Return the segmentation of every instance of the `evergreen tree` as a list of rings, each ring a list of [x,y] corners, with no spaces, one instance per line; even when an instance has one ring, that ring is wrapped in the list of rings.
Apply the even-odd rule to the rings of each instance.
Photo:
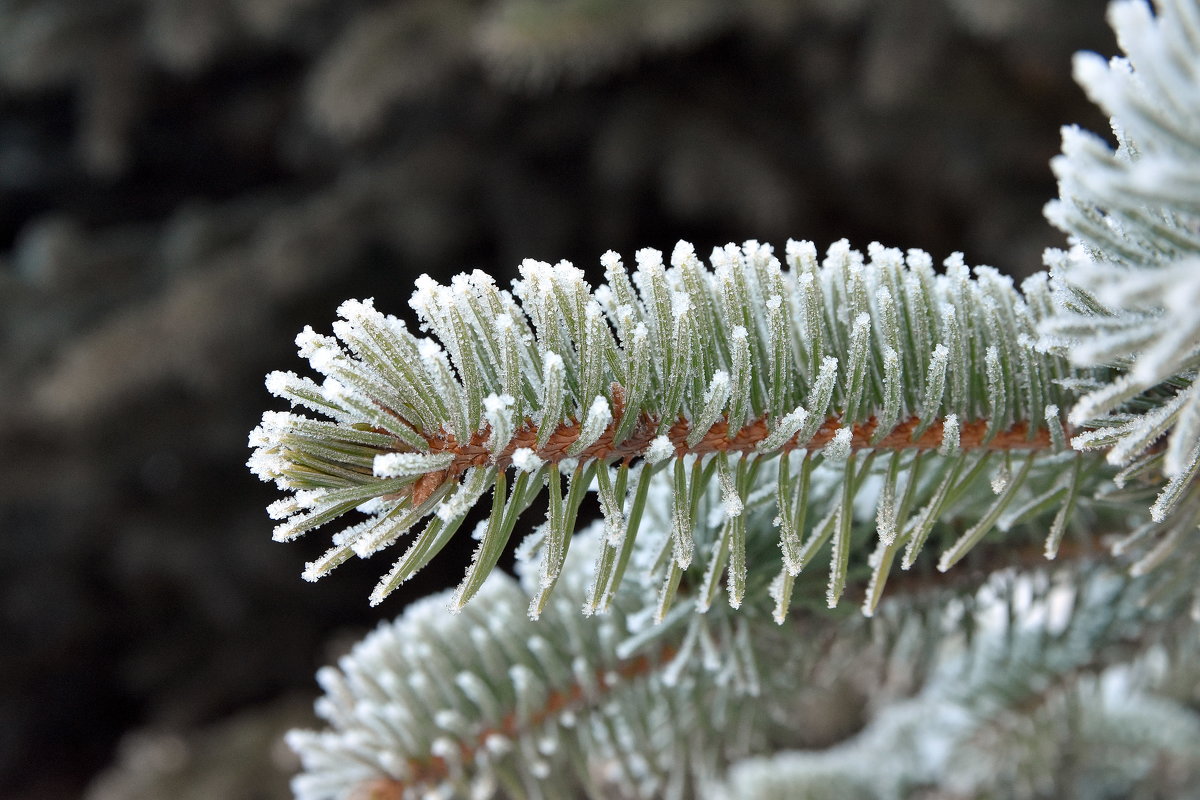
[[[370,598],[376,604],[432,560],[490,492],[490,513],[475,528],[476,554],[456,591],[412,606],[319,676],[326,693],[317,707],[330,729],[291,735],[306,768],[293,785],[299,798],[446,796],[574,797],[1179,797],[1200,791],[1200,719],[1195,688],[1200,446],[1200,190],[1200,5],[1184,0],[1114,3],[1110,17],[1128,59],[1077,58],[1076,77],[1112,120],[1118,146],[1072,128],[1054,165],[1062,194],[1046,213],[1069,237],[1069,250],[1047,252],[1048,270],[1016,286],[993,269],[871,245],[864,254],[839,241],[821,259],[812,243],[789,241],[781,256],[758,241],[714,250],[706,268],[690,245],[636,252],[632,274],[614,252],[601,257],[607,282],[593,289],[573,265],[526,261],[510,293],[479,271],[442,285],[422,278],[412,299],[424,337],[362,300],[343,303],[331,337],[306,329],[296,343],[324,383],[283,371],[267,377],[269,391],[324,418],[269,411],[251,437],[251,470],[289,494],[269,507],[282,541],[349,516],[304,576],[315,581],[352,556],[369,557],[415,531]],[[526,509],[545,492],[547,517],[518,547],[518,582],[494,569]],[[575,531],[587,492],[595,491],[604,520]]]

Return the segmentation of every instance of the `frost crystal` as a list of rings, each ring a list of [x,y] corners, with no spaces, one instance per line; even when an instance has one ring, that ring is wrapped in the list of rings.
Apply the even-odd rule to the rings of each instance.
[[[577,441],[568,450],[568,456],[576,456],[596,441],[612,421],[612,415],[607,399],[602,396],[596,396],[588,410]]]
[[[404,453],[388,453],[375,456],[373,463],[373,472],[377,477],[392,478],[426,474],[448,466],[455,459],[452,453],[430,454]]]
[[[761,451],[770,451],[778,449],[795,435],[800,429],[804,427],[808,418],[808,412],[801,406],[799,406],[779,420],[770,434],[759,444],[757,449]]]
[[[648,463],[655,464],[666,460],[675,456],[675,447],[667,436],[661,435],[653,440],[647,448],[645,452],[644,457]]]
[[[943,421],[943,429],[942,440],[938,450],[939,455],[948,456],[957,453],[960,445],[960,428],[957,415],[949,414]]]
[[[848,428],[841,428],[837,430],[832,439],[826,446],[824,453],[826,458],[832,462],[842,462],[847,460],[851,454],[852,431]]]
[[[524,472],[534,472],[540,468],[544,462],[531,448],[525,447],[517,448],[511,455],[513,466],[517,469]]]
[[[491,433],[486,444],[488,450],[494,454],[498,453],[506,447],[514,432],[513,416],[512,411],[515,401],[511,395],[506,394],[498,395],[493,393],[488,395],[484,400],[484,416],[491,429]]]

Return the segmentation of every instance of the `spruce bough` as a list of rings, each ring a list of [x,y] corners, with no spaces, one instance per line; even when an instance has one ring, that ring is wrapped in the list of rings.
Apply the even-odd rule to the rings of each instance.
[[[778,569],[791,581],[830,539],[833,552],[827,599],[834,607],[844,591],[856,498],[868,474],[888,476],[876,510],[884,560],[903,550],[902,567],[910,568],[933,528],[981,483],[1004,484],[986,513],[940,556],[942,570],[960,560],[1029,490],[1025,481],[1049,474],[1072,476],[1070,481],[1039,479],[1036,486],[1075,496],[1082,470],[1062,467],[1071,456],[1058,410],[1068,399],[1061,381],[1082,379],[1062,358],[1035,348],[1038,325],[1054,307],[1045,278],[1037,276],[1018,290],[990,267],[970,271],[955,254],[939,273],[926,253],[871,246],[867,258],[843,241],[832,246],[820,262],[812,243],[789,241],[782,264],[770,247],[755,242],[715,249],[706,268],[686,242],[677,245],[667,266],[658,250],[640,250],[631,276],[611,251],[602,258],[608,281],[593,291],[575,266],[526,261],[511,294],[480,272],[459,276],[447,287],[422,277],[411,302],[428,336],[420,339],[365,300],[344,303],[332,338],[307,330],[297,338],[301,353],[326,378],[322,385],[288,372],[269,376],[270,390],[333,421],[275,413],[255,432],[254,470],[294,493],[270,509],[281,521],[274,536],[283,541],[350,514],[362,519],[335,533],[333,548],[304,574],[315,580],[352,555],[371,556],[424,522],[424,527],[371,596],[377,603],[436,554],[475,503],[491,490],[492,511],[453,606],[458,609],[476,593],[507,543],[521,512],[545,490],[550,498],[535,616],[561,571],[584,490],[596,486],[608,533],[596,566],[590,611],[604,610],[617,587],[644,513],[645,485],[656,475],[673,486],[670,548],[661,607],[668,608],[695,556],[694,526],[700,498],[710,484],[720,485],[725,529],[714,562],[695,564],[695,572],[726,570],[731,602],[740,603],[746,570],[744,510],[765,462],[773,461]],[[815,465],[845,484],[828,508],[812,506],[804,488]],[[1051,553],[1068,519],[1061,514],[1051,530]]]

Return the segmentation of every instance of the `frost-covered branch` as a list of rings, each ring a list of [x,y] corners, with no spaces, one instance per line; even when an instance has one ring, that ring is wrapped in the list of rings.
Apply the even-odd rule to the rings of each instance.
[[[1193,529],[1200,518],[1200,500],[1196,478],[1200,468],[1200,314],[1200,186],[1196,167],[1200,136],[1200,12],[1190,0],[1161,0],[1154,11],[1146,2],[1116,2],[1110,8],[1110,19],[1126,57],[1107,61],[1090,52],[1076,56],[1075,75],[1090,97],[1111,117],[1116,149],[1099,137],[1074,127],[1063,130],[1063,154],[1053,161],[1061,198],[1047,207],[1048,219],[1071,236],[1071,252],[1050,251],[1047,255],[1061,309],[1043,323],[1044,346],[1067,354],[1076,365],[1111,367],[1111,377],[1088,387],[1068,415],[1073,426],[1093,429],[1075,437],[1077,449],[1105,448],[1109,461],[1133,474],[1159,474],[1166,482],[1151,510],[1154,520]]]
[[[538,587],[537,563],[518,562],[525,589],[505,575],[489,581],[462,615],[447,620],[442,595],[411,606],[396,621],[384,624],[320,677],[325,694],[316,707],[329,726],[324,731],[293,732],[289,740],[305,767],[293,784],[298,800],[322,800],[341,796],[418,797],[437,790],[451,796],[635,797],[767,797],[773,769],[801,786],[833,769],[835,782],[930,780],[942,758],[974,752],[976,733],[1008,722],[1011,708],[1043,702],[1076,676],[1101,670],[1096,656],[1135,634],[1148,635],[1159,615],[1136,602],[1115,572],[1098,567],[1081,552],[1082,577],[1063,582],[1035,572],[1001,570],[1011,559],[987,559],[994,571],[947,605],[945,583],[910,580],[893,602],[881,609],[889,636],[875,637],[865,621],[810,614],[794,616],[783,629],[769,623],[761,604],[749,613],[715,609],[707,615],[674,615],[670,625],[654,626],[648,614],[654,601],[629,583],[622,587],[610,615],[587,618],[576,613],[605,532],[599,523],[580,534],[568,557],[559,588],[536,623],[525,615],[526,593]],[[792,730],[803,726],[805,702],[830,691],[827,682],[796,679],[823,671],[846,675],[879,699],[888,695],[888,662],[916,687],[928,681],[920,696],[901,705],[903,733],[885,721],[831,751],[781,756],[799,769],[752,765],[783,742],[766,719]],[[1136,719],[1176,719],[1185,731],[1198,724],[1195,716],[1160,702]],[[992,748],[1026,757],[1027,738],[1002,731],[991,734]],[[915,758],[900,741],[936,741],[939,759]],[[966,647],[947,619],[970,615],[977,633]],[[997,627],[997,613],[1005,604],[1020,606],[1021,616]],[[858,756],[896,763],[864,776]],[[1122,703],[1113,727],[1132,722],[1135,704]],[[654,559],[655,543],[638,542],[637,562]],[[938,670],[918,665],[936,651],[945,662]],[[1136,736],[1104,729],[1112,741],[1134,743]],[[1064,616],[1061,609],[1075,603],[1080,611]],[[727,781],[740,787],[722,795]]]
[[[851,508],[870,474],[883,473],[886,489],[878,511],[882,564],[903,549],[902,567],[910,568],[934,527],[991,470],[997,498],[940,560],[947,569],[1028,497],[1027,479],[1055,463],[1066,437],[1056,411],[1069,397],[1057,382],[1073,376],[1063,360],[1033,348],[1038,322],[1052,306],[1045,280],[1030,280],[1022,293],[990,267],[969,271],[956,254],[939,273],[926,253],[871,246],[868,259],[841,241],[819,262],[812,244],[789,242],[784,268],[770,247],[752,242],[714,250],[707,269],[685,242],[676,247],[668,267],[658,250],[640,250],[631,276],[613,252],[602,259],[608,281],[594,290],[574,266],[526,261],[511,294],[477,271],[443,286],[423,277],[411,301],[429,338],[418,338],[367,302],[344,303],[332,338],[307,330],[296,341],[325,383],[277,372],[266,381],[271,392],[332,419],[332,423],[272,411],[252,436],[251,469],[293,495],[273,505],[277,539],[287,540],[358,509],[367,517],[334,535],[334,547],[304,573],[314,580],[354,554],[366,557],[390,545],[428,516],[429,522],[371,596],[377,603],[437,553],[484,494],[493,492],[492,513],[453,604],[457,609],[476,593],[505,546],[521,512],[548,485],[549,511],[541,589],[530,610],[535,616],[555,584],[583,493],[595,482],[609,527],[589,611],[603,611],[620,582],[645,509],[646,488],[656,473],[673,485],[672,545],[661,607],[664,614],[694,556],[698,498],[714,478],[724,487],[722,542],[704,568],[731,587],[731,603],[740,604],[745,582],[747,536],[742,511],[768,471],[773,477],[763,501],[776,504],[782,584],[787,586],[827,541],[833,550],[828,596],[831,607],[842,594],[850,550]],[[828,507],[810,508],[807,483],[816,464],[845,487]],[[1037,482],[1039,490],[1074,495],[1073,470],[1054,470],[1055,480]],[[1050,537],[1057,542],[1068,520],[1061,514]]]

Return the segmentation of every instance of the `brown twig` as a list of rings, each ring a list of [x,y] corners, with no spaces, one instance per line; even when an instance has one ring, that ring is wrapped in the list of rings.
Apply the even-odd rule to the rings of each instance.
[[[488,426],[463,442],[443,431],[428,438],[431,452],[454,453],[455,459],[446,469],[424,475],[412,488],[414,503],[420,503],[445,481],[457,477],[469,468],[493,464],[502,470],[511,466],[513,452],[527,447],[545,462],[556,463],[568,458],[567,450],[579,438],[582,426],[576,419],[562,423],[550,436],[544,447],[536,447],[540,428],[528,419],[496,457],[484,446],[491,432]],[[665,434],[674,446],[676,456],[691,454],[702,455],[719,452],[750,453],[769,434],[767,417],[758,417],[730,435],[727,420],[719,419],[693,448],[687,444],[692,422],[681,416]],[[873,417],[851,427],[851,448],[934,450],[942,444],[944,424],[942,420],[933,421],[918,437],[913,435],[922,422],[914,416],[899,424],[878,442],[871,442],[879,421]],[[985,419],[960,422],[960,449],[1039,450],[1051,447],[1049,432],[1044,428],[1032,430],[1027,422],[1020,421],[1007,430],[998,432],[989,439],[989,422]],[[645,452],[660,428],[659,419],[643,412],[629,435],[619,443],[614,442],[617,420],[610,424],[595,442],[577,455],[580,459],[630,463]],[[801,442],[795,436],[780,447],[779,451],[824,448],[843,425],[839,417],[829,417],[809,440]]]

